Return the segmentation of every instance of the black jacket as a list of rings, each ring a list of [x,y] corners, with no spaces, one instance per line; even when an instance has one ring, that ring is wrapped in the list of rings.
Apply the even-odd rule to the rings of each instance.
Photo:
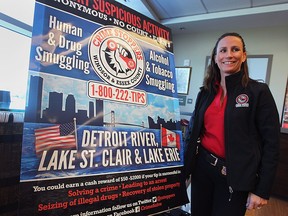
[[[279,138],[280,130],[279,117],[274,99],[267,85],[250,79],[247,87],[242,87],[241,82],[243,71],[226,77],[227,99],[224,121],[227,176],[228,185],[235,191],[249,191],[265,199],[269,198],[276,172],[279,155]],[[193,171],[193,165],[195,162],[197,145],[199,144],[199,138],[203,127],[204,113],[215,97],[217,91],[207,92],[202,87],[197,97],[194,113],[192,117],[188,135],[186,139],[185,161],[184,166],[187,178]]]

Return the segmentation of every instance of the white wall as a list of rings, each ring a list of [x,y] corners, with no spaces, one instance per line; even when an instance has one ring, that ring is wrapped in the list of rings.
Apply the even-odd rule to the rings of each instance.
[[[272,54],[273,58],[270,79],[269,86],[276,102],[280,118],[281,119],[288,72],[288,26],[277,27],[272,27],[253,29],[247,29],[233,30],[242,35],[245,41],[248,55],[265,55]],[[219,36],[226,32],[212,32],[209,31],[201,33],[193,34],[173,35],[175,64],[177,66],[183,66],[185,59],[190,59],[192,70],[192,74],[190,82],[190,90],[187,99],[192,98],[194,103],[185,105],[187,106],[181,106],[181,112],[192,112],[194,108],[194,104],[199,88],[202,84],[205,71],[205,62],[206,56],[210,56],[212,49],[216,42]],[[188,119],[190,116],[180,116]]]
[[[0,74],[1,72],[0,90],[10,91],[11,99],[10,109],[18,109],[23,110],[25,107],[25,102],[27,85],[29,62],[29,58],[31,42],[31,34],[34,12],[34,8],[35,0],[27,0],[23,1],[13,0],[7,1],[0,1],[0,32],[1,36],[0,45],[1,49],[0,56]]]
[[[29,25],[32,25],[33,21],[34,12],[35,0],[26,0],[22,1],[16,0],[4,0],[0,1],[0,12],[13,18]]]

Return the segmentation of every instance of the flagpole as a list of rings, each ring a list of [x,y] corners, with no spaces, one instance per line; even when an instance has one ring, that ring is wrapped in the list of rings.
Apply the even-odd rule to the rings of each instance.
[[[73,118],[74,124],[75,138],[76,146],[76,150],[78,150],[78,146],[77,135],[77,131],[76,118]]]
[[[163,147],[162,143],[163,141],[162,127],[162,124],[160,124],[160,137],[161,143],[161,147]]]

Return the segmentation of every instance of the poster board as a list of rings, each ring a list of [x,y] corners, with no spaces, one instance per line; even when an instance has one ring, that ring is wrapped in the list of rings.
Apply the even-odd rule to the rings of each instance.
[[[177,94],[173,48],[170,29],[112,0],[88,1],[36,0],[29,70],[27,104],[25,112],[21,161],[19,211],[20,215],[150,215],[176,208],[188,202],[185,183],[181,181],[183,164],[183,149],[179,105]]]
[[[180,94],[188,95],[189,94],[189,90],[190,84],[191,74],[192,68],[190,67],[176,67],[175,70],[176,74],[177,88],[177,93]]]
[[[288,80],[287,78],[286,90],[284,95],[284,99],[283,108],[281,122],[281,132],[284,133],[288,133]]]
[[[249,76],[253,79],[259,80],[259,81],[267,83],[269,85],[271,70],[272,65],[273,55],[248,55],[247,58],[247,62],[249,70]]]

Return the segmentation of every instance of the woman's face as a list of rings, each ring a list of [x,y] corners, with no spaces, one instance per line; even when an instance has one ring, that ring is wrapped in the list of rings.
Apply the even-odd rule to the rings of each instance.
[[[218,66],[222,75],[229,75],[237,72],[240,71],[241,65],[246,59],[246,52],[244,52],[242,42],[240,38],[233,36],[227,36],[220,40],[219,42],[216,50],[215,61]]]

